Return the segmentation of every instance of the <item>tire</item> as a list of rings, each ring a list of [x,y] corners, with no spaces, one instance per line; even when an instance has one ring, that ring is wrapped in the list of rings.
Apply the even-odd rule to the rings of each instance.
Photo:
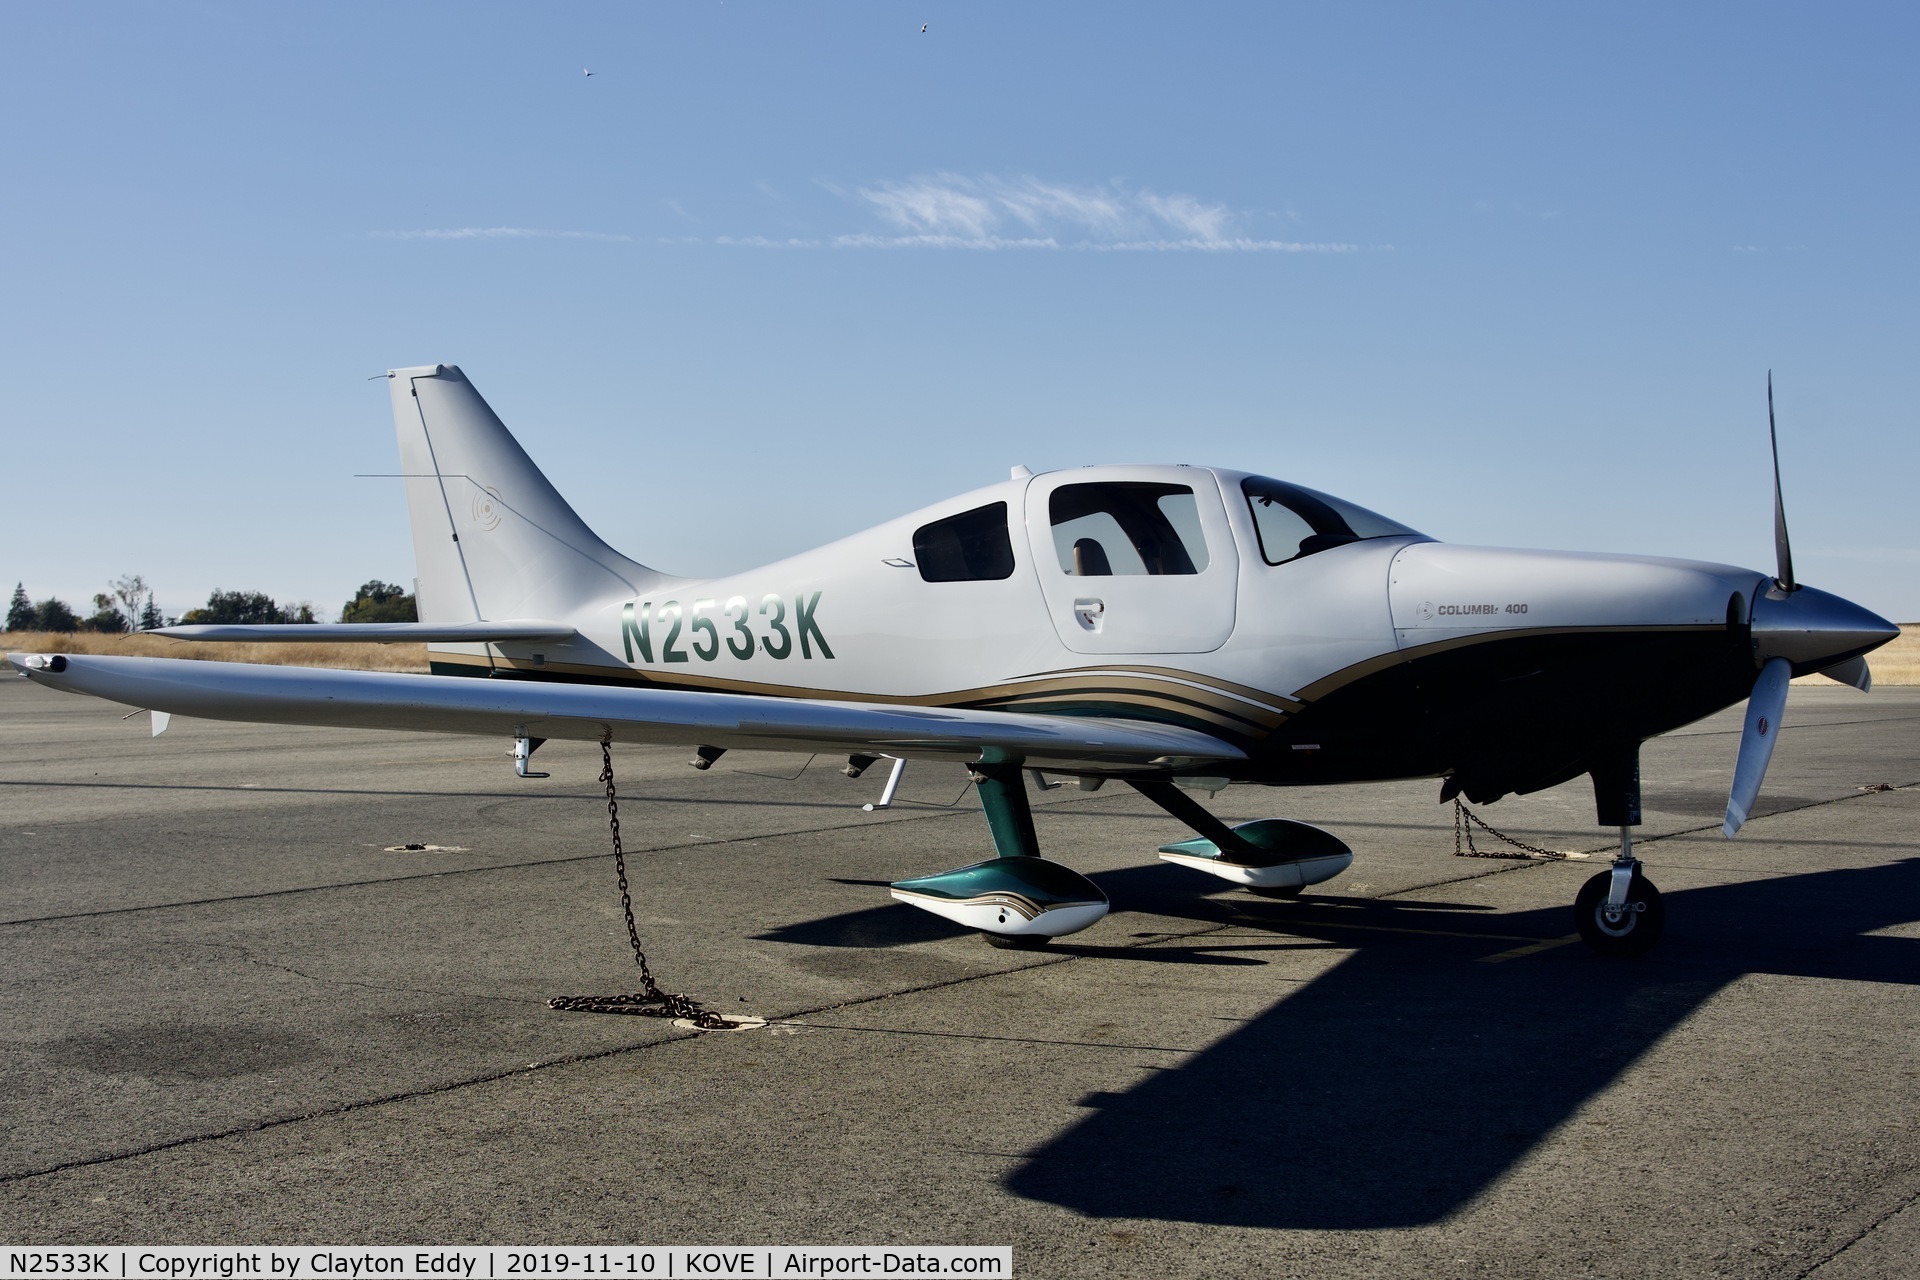
[[[1576,926],[1583,941],[1598,954],[1611,957],[1635,957],[1645,954],[1657,943],[1664,929],[1664,905],[1660,893],[1650,880],[1636,870],[1631,879],[1627,895],[1627,909],[1616,922],[1607,920],[1605,910],[1611,883],[1611,871],[1603,871],[1587,881],[1580,890],[1575,903]]]
[[[1273,899],[1293,899],[1302,895],[1305,886],[1281,887],[1265,887],[1245,885],[1246,891],[1256,896]]]
[[[1042,934],[1027,934],[1009,935],[982,931],[982,935],[990,946],[1000,949],[1031,951],[1045,948],[1052,940],[1050,936]]]

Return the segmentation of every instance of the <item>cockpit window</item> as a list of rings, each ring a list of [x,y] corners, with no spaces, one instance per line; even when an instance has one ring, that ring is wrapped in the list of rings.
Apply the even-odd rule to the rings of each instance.
[[[1013,574],[1015,565],[1009,531],[1007,503],[997,502],[936,521],[916,530],[913,540],[916,564],[924,580],[931,582],[1005,580]]]
[[[1064,485],[1054,490],[1048,503],[1052,532],[1062,572],[1074,576],[1192,575],[1202,572],[1210,562],[1193,489],[1184,485],[1144,482],[1107,482]]]
[[[1264,560],[1274,566],[1338,546],[1373,538],[1413,534],[1417,532],[1368,510],[1329,495],[1270,478],[1248,476],[1241,485],[1249,501]]]

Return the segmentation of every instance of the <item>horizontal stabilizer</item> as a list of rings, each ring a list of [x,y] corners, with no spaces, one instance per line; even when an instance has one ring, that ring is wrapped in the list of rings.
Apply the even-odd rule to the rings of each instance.
[[[191,641],[347,643],[540,641],[569,639],[576,634],[575,628],[559,621],[517,620],[433,624],[413,622],[317,624],[197,624],[157,628],[145,633]]]
[[[924,707],[664,689],[459,678],[174,659],[14,653],[6,660],[39,684],[172,714],[245,722],[390,729],[492,736],[840,752],[964,761],[1017,761],[1060,772],[1123,773],[1177,769],[1245,759],[1238,747],[1198,731],[1153,722],[942,707]]]

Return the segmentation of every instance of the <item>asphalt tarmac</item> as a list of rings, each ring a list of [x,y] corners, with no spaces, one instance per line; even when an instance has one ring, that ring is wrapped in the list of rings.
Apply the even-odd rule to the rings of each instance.
[[[45,1243],[1010,1243],[1021,1276],[1891,1276],[1911,1274],[1920,1242],[1920,689],[1796,688],[1758,815],[1735,842],[1717,832],[1740,726],[1729,712],[1647,745],[1642,854],[1669,907],[1666,940],[1642,961],[1602,961],[1570,937],[1573,894],[1608,851],[1585,781],[1483,810],[1517,838],[1597,858],[1547,863],[1461,859],[1435,782],[1222,794],[1212,805],[1232,821],[1282,815],[1326,825],[1358,851],[1353,869],[1294,902],[1259,899],[1152,855],[1185,832],[1128,790],[1038,795],[1042,847],[1101,882],[1116,904],[1107,920],[1043,953],[1004,952],[887,896],[884,883],[988,857],[986,825],[957,768],[913,765],[892,811],[863,813],[884,778],[844,779],[835,759],[733,754],[698,774],[676,749],[617,753],[640,930],[665,985],[771,1023],[762,1030],[698,1034],[656,1020],[551,1012],[546,996],[633,988],[592,746],[552,743],[535,758],[551,779],[515,779],[504,741],[175,722],[159,740],[123,709],[0,678],[0,1241]]]

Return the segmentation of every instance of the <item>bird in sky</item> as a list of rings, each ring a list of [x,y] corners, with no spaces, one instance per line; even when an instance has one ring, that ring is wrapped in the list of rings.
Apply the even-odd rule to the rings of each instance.
[[[923,34],[927,32],[928,28],[928,24],[924,23],[920,29],[920,32]]]
[[[583,68],[583,77],[591,77],[593,74],[590,69]]]

